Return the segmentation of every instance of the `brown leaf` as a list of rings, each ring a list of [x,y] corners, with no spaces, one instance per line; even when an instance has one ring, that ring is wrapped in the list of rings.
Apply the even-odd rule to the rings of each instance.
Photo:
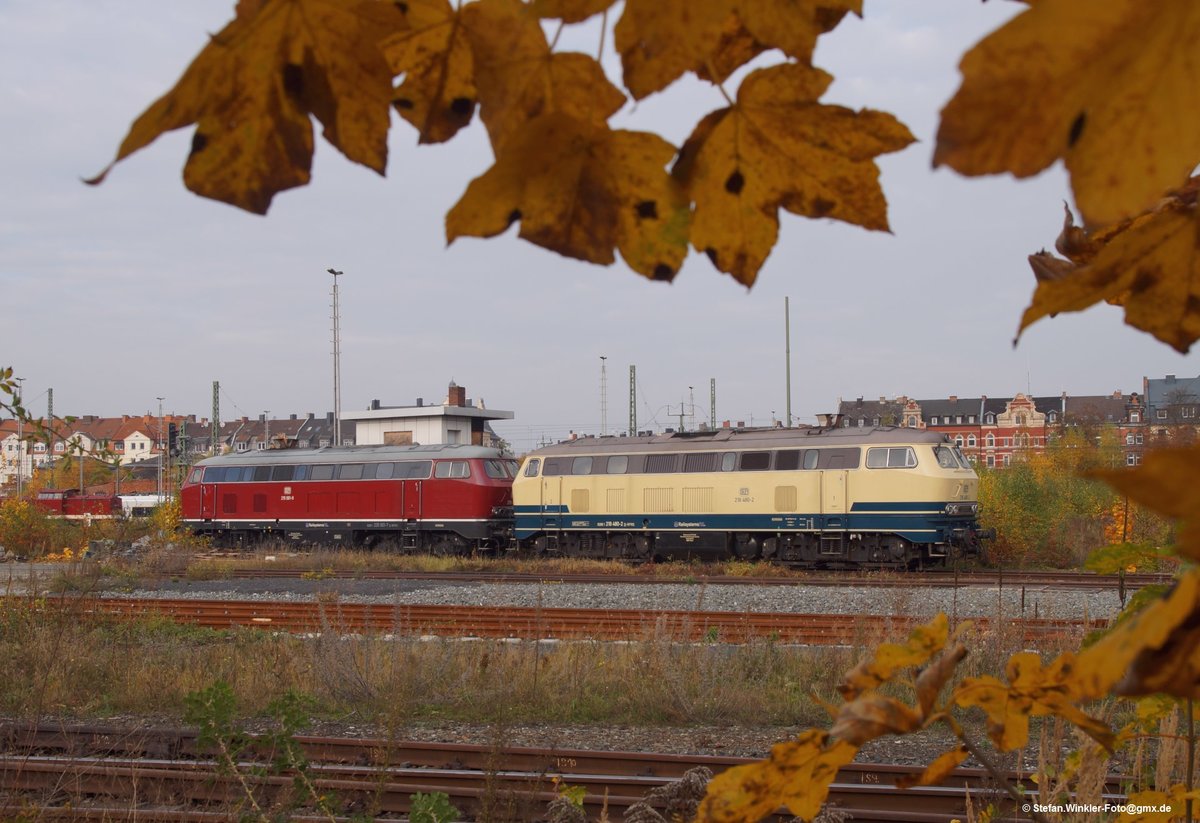
[[[558,18],[569,24],[582,22],[592,16],[607,11],[617,0],[534,0],[531,4],[534,13],[541,18]]]
[[[346,3],[333,0],[244,0],[237,5],[237,17],[207,44],[171,90],[136,119],[110,167],[87,183],[100,183],[113,165],[154,141],[160,134],[195,123],[197,127],[184,173],[185,185],[194,192],[262,215],[276,192],[308,183],[313,149],[311,114],[323,123],[325,137],[349,158],[382,174],[386,168],[391,73],[378,45],[381,37],[400,29],[404,23],[391,5],[368,1]]]
[[[613,262],[615,246],[632,269],[652,279],[672,280],[686,253],[688,214],[687,200],[664,169],[676,150],[658,136],[645,133],[607,130],[558,113],[537,118],[503,144],[492,168],[474,180],[445,219],[448,243],[462,236],[492,237],[504,231],[515,221],[521,221],[520,237],[570,257],[606,264]]]
[[[958,664],[967,654],[967,647],[960,642],[940,654],[921,671],[916,680],[916,691],[920,710],[922,717],[928,719],[934,708],[940,692],[955,670]]]
[[[922,716],[918,711],[893,698],[884,696],[876,692],[868,692],[844,705],[830,732],[831,736],[849,743],[857,747],[875,738],[890,734],[904,735],[922,727]]]
[[[875,156],[904,148],[914,138],[892,115],[871,111],[856,112],[818,102],[832,78],[823,72],[793,63],[752,72],[741,85],[736,106],[711,113],[698,125],[683,148],[673,171],[695,201],[691,240],[694,247],[707,253],[716,267],[750,286],[776,241],[779,208],[810,217],[827,217],[879,230],[887,230],[886,202],[879,184]]]
[[[709,784],[706,795],[697,812],[695,820],[711,823],[736,823],[759,820],[785,805],[801,819],[811,820],[820,810],[828,794],[829,787],[841,767],[852,761],[857,751],[856,747],[842,741],[831,741],[827,732],[811,728],[800,734],[797,739],[776,744],[766,760],[728,769],[716,776]]]
[[[1125,306],[1126,323],[1147,332],[1185,354],[1200,334],[1200,256],[1197,252],[1200,235],[1194,192],[1189,199],[1176,198],[1135,219],[1108,240],[1087,265],[1078,267],[1057,280],[1041,280],[1022,318],[1019,333],[1041,318],[1062,312],[1083,310],[1102,300]]]
[[[400,6],[404,11],[406,29],[384,41],[384,50],[394,74],[404,74],[404,79],[395,91],[393,104],[400,115],[418,130],[420,144],[446,142],[471,121],[477,100],[474,59],[464,30],[460,13],[446,0],[406,0]]]
[[[517,0],[484,0],[464,7],[463,18],[474,57],[482,119],[487,127],[493,148],[497,153],[506,141],[532,119],[555,112],[566,114],[579,121],[601,126],[624,105],[626,99],[623,93],[609,82],[600,63],[590,56],[576,53],[552,53],[538,20],[529,7]]]
[[[1040,0],[968,51],[960,65],[964,83],[942,113],[933,165],[946,164],[966,175],[1009,172],[1020,178],[1036,174],[1061,157],[1066,162],[1077,204],[1088,226],[1110,224],[1146,209],[1167,189],[1178,185],[1191,173],[1200,157],[1200,63],[1187,45],[1200,39],[1200,4],[1111,0],[1082,7],[1074,0]]]
[[[945,646],[948,635],[948,620],[944,613],[939,613],[930,623],[915,627],[904,644],[881,644],[871,659],[865,660],[848,673],[838,688],[844,699],[853,700],[863,693],[872,690],[889,681],[898,671],[910,667],[922,665]]]
[[[635,99],[639,100],[668,86],[685,73],[703,66],[717,49],[727,25],[735,13],[733,0],[715,0],[711,2],[697,2],[693,0],[626,0],[622,15],[614,29],[614,43],[622,59],[625,85]]]
[[[895,785],[900,788],[910,788],[916,786],[938,785],[969,757],[969,751],[962,745],[941,754],[919,775],[912,777],[904,776],[896,778]]]

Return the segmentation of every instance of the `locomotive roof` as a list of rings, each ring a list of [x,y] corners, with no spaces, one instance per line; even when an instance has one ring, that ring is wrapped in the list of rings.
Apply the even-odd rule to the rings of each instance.
[[[585,437],[548,446],[531,451],[528,456],[547,456],[590,453],[712,451],[838,447],[919,443],[938,444],[951,442],[944,433],[890,426],[886,427],[817,428],[727,429],[633,437]]]
[[[329,447],[317,449],[277,449],[257,450],[211,457],[198,461],[197,465],[210,466],[229,466],[340,463],[365,462],[383,462],[405,460],[438,459],[503,458],[503,454],[496,449],[466,444],[434,444],[430,445],[396,446],[386,445]]]

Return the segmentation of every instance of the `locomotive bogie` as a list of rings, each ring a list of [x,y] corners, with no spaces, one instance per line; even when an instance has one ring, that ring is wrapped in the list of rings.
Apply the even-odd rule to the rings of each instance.
[[[907,429],[890,428],[862,430],[780,429],[752,431],[732,430],[656,437],[583,439],[541,449],[527,456],[513,485],[516,538],[539,552],[549,546],[559,553],[637,558],[775,560],[799,565],[838,567],[904,567],[929,564],[978,553],[976,517],[978,478],[966,460],[942,435]]]

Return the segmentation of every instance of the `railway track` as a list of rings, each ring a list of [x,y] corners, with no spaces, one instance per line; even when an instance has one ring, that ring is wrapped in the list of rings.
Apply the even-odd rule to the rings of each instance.
[[[265,566],[247,566],[235,563],[222,568],[222,576],[234,579],[304,578],[331,579],[371,579],[454,582],[589,584],[605,583],[656,584],[704,583],[710,585],[859,587],[864,588],[911,588],[1024,586],[1051,589],[1111,590],[1124,589],[1134,591],[1146,586],[1171,583],[1173,575],[1158,573],[1139,573],[1105,575],[1083,572],[977,570],[967,571],[942,570],[901,573],[891,572],[867,573],[797,572],[785,575],[750,576],[711,574],[697,574],[684,577],[631,573],[536,573],[476,571],[448,572],[366,569],[294,569]]]
[[[92,598],[31,599],[35,607],[67,610],[81,617],[140,618],[158,616],[215,629],[250,627],[296,633],[328,632],[423,636],[499,638],[522,640],[660,640],[733,643],[764,640],[811,645],[846,645],[873,644],[905,635],[923,620],[911,616],[897,616],[711,611],[597,609],[461,606],[295,601]],[[1106,620],[1015,618],[1008,621],[982,617],[970,619],[980,632],[1007,632],[1025,644],[1039,645],[1056,638],[1075,637],[1107,625]]]
[[[645,803],[662,813],[668,808],[661,787],[678,783],[700,767],[713,774],[752,760],[743,758],[561,749],[499,748],[438,743],[310,737],[298,737],[310,764],[307,773],[315,790],[336,799],[335,813],[366,809],[383,818],[409,813],[414,793],[444,792],[469,818],[498,803],[524,810],[523,819],[540,819],[562,785],[583,789],[583,809],[591,819],[622,817],[634,804]],[[169,730],[131,733],[100,727],[9,726],[1,727],[0,785],[9,797],[54,798],[38,807],[52,819],[131,819],[212,820],[213,807],[227,808],[244,801],[248,788],[263,808],[282,801],[296,774],[255,774],[255,767],[270,759],[267,750],[239,765],[240,778],[218,769],[190,732]],[[856,821],[948,821],[964,815],[969,792],[976,809],[995,801],[1003,813],[1012,814],[1011,804],[999,796],[981,770],[957,769],[940,786],[903,790],[895,788],[895,778],[916,773],[916,767],[885,764],[852,764],[839,770],[828,799]],[[1112,777],[1105,796],[1120,800],[1120,777]],[[101,810],[118,811],[120,816],[101,817]],[[166,750],[171,757],[147,757]],[[161,808],[169,806],[171,817],[163,817]]]

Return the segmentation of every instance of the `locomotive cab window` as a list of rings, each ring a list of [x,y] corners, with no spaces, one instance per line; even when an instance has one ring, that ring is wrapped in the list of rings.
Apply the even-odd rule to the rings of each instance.
[[[724,452],[721,456],[720,470],[724,472],[734,471],[736,463],[737,454],[734,452]]]
[[[310,475],[310,479],[315,480],[329,480],[333,479],[334,473],[336,466],[333,464],[319,464],[312,467]]]
[[[803,468],[806,470],[813,470],[817,469],[820,455],[819,451],[815,449],[809,449],[804,451]]]
[[[940,468],[955,469],[960,467],[957,459],[952,449],[946,446],[934,446],[933,450]]]
[[[375,479],[390,479],[394,476],[395,468],[395,464],[391,463],[381,463],[375,465]]]
[[[529,477],[537,477],[540,465],[540,460],[537,458],[533,458],[528,461],[525,468],[524,476]]]
[[[915,453],[911,447],[893,447],[889,448],[876,448],[868,449],[867,458],[867,468],[911,468],[917,465]]]
[[[271,479],[272,467],[268,466],[259,466],[254,468],[253,481],[267,481]]]
[[[508,467],[503,461],[495,460],[486,460],[484,463],[485,474],[490,478],[497,479],[504,479],[511,476],[508,471]]]
[[[574,458],[572,465],[572,475],[587,475],[591,473],[593,461],[592,457],[588,456]]]
[[[296,466],[291,465],[280,465],[271,468],[271,481],[289,481],[293,480]]]

